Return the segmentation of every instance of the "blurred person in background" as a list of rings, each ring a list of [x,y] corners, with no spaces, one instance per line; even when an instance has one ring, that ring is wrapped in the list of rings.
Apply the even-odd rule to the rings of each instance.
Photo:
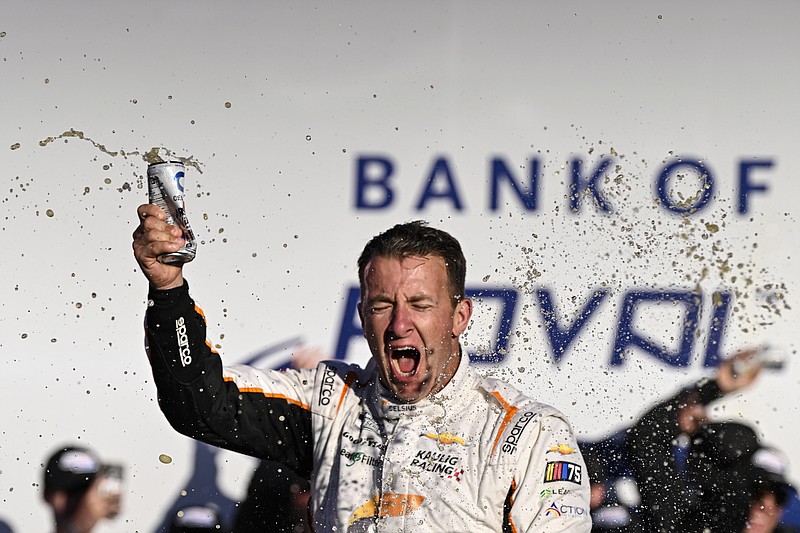
[[[761,447],[747,460],[748,469],[752,472],[749,491],[751,495],[751,501],[743,533],[800,533],[800,526],[788,523],[784,512],[794,496],[796,499],[796,492],[787,479],[788,467],[788,460],[783,453],[772,447]]]
[[[590,508],[592,523],[592,533],[630,533],[629,526],[631,522],[631,514],[629,508],[618,500],[615,493],[614,480],[608,478],[604,457],[597,451],[588,446],[581,448],[590,480]]]
[[[250,481],[246,498],[240,505],[239,511],[236,516],[233,529],[235,533],[261,533],[267,531],[275,533],[311,533],[309,517],[310,482],[276,461],[263,460],[259,464]]]
[[[310,495],[310,481],[278,462],[263,459],[254,472],[249,484],[246,497],[240,504],[235,518],[234,529],[235,533],[260,533],[267,531],[278,533],[310,533],[309,507]],[[301,346],[292,352],[291,367],[297,369],[314,369],[321,361],[335,359],[318,348]]]
[[[706,407],[725,395],[740,391],[754,382],[761,369],[758,363],[753,363],[757,350],[744,350],[719,363],[714,379],[705,378],[652,407],[630,428],[626,443],[626,450],[641,498],[641,504],[634,515],[635,530],[647,533],[677,532],[692,531],[683,527],[698,503],[698,484],[703,481],[695,478],[687,471],[688,459],[691,453],[693,440],[708,422]],[[738,521],[741,509],[735,510],[728,508],[723,510],[717,509],[717,513],[736,513]],[[734,371],[735,365],[744,369],[738,373]],[[729,533],[739,530],[734,528],[724,532]]]
[[[122,494],[122,466],[103,464],[93,451],[83,447],[73,446],[65,446],[53,453],[46,462],[43,475],[44,500],[52,508],[55,533],[89,533],[102,521],[115,518],[121,512]]]
[[[688,476],[695,481],[696,489],[696,502],[689,511],[683,526],[683,531],[706,531],[710,533],[749,532],[767,533],[791,530],[777,529],[782,517],[782,511],[788,500],[790,486],[785,476],[789,464],[784,455],[775,448],[762,445],[756,431],[748,424],[736,421],[707,423],[696,436],[687,466]]]

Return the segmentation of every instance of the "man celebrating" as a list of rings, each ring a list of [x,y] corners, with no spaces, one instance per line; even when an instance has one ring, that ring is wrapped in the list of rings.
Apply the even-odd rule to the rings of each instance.
[[[324,361],[314,370],[263,371],[244,366],[225,367],[206,339],[205,318],[191,298],[180,266],[161,264],[157,256],[177,250],[183,243],[180,230],[166,223],[164,213],[153,204],[138,207],[140,223],[133,235],[134,254],[150,284],[146,328],[148,351],[163,412],[176,430],[196,439],[261,458],[278,461],[311,480],[311,522],[316,532],[353,531],[589,532],[588,474],[568,421],[558,410],[530,399],[502,381],[481,377],[470,367],[458,341],[471,319],[472,303],[465,294],[466,263],[458,240],[419,221],[397,225],[369,241],[357,262],[361,296],[358,310],[373,360],[364,368],[341,361]]]

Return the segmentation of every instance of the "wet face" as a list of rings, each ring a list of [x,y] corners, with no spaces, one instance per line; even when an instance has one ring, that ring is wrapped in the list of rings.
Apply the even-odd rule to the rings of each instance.
[[[373,357],[377,363],[382,383],[393,392],[399,401],[411,403],[416,402],[442,389],[454,375],[460,361],[458,336],[465,330],[472,312],[471,300],[462,299],[454,307],[444,260],[436,256],[402,258],[375,257],[365,266],[362,299],[358,306],[365,335]]]
[[[681,431],[687,435],[692,436],[696,434],[703,425],[707,424],[707,416],[705,408],[696,398],[687,401],[687,404],[679,408],[678,417],[678,425]]]
[[[781,509],[773,493],[768,492],[751,505],[749,516],[746,524],[745,531],[749,533],[771,533],[777,526],[781,517]]]

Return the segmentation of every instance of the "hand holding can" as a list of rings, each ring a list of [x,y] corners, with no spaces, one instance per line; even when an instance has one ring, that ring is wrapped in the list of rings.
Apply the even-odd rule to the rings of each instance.
[[[139,224],[133,233],[133,249],[135,258],[152,287],[159,290],[165,290],[183,285],[182,267],[184,263],[194,258],[196,251],[196,242],[187,218],[183,196],[185,169],[184,164],[172,162],[152,164],[147,168],[149,203],[141,205],[137,208]]]
[[[166,222],[181,229],[182,234],[185,244],[177,251],[160,254],[159,259],[163,264],[185,263],[194,259],[197,249],[197,244],[186,213],[184,194],[185,167],[182,163],[172,161],[152,164],[149,165],[147,171],[149,199],[151,204],[158,205],[167,215]]]
[[[138,206],[137,211],[139,224],[132,234],[133,240],[132,245],[134,256],[142,271],[152,287],[159,290],[164,290],[178,287],[183,284],[182,268],[184,263],[165,264],[159,259],[162,254],[175,252],[183,247],[185,242],[182,236],[182,230],[166,221],[167,215],[159,206],[149,203]]]

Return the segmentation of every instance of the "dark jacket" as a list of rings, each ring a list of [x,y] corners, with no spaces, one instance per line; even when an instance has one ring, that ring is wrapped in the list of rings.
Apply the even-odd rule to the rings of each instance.
[[[684,524],[697,500],[697,492],[694,480],[686,476],[676,460],[674,446],[681,432],[678,425],[678,413],[689,397],[696,397],[701,404],[706,405],[724,396],[715,381],[703,380],[693,386],[682,390],[677,394],[656,405],[646,413],[630,428],[626,449],[642,501],[634,519],[635,525],[634,530],[649,533],[675,532],[692,533],[691,529],[685,529]]]

